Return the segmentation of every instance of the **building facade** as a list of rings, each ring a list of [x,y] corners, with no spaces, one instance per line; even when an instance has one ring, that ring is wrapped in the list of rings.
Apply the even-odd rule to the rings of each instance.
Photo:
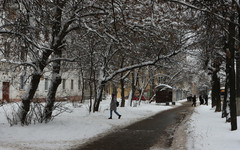
[[[16,69],[16,72],[10,71],[6,71],[1,70],[0,73],[0,100],[2,103],[5,102],[11,102],[20,101],[21,99],[27,91],[28,85],[31,78],[30,74],[24,74],[23,72],[19,71],[19,73]],[[79,73],[76,71],[71,71],[73,70],[62,73],[62,79],[61,83],[58,88],[56,95],[56,100],[72,100],[74,101],[81,100],[82,81],[80,79]],[[46,72],[41,78],[39,85],[34,97],[35,100],[39,100],[43,101],[46,99],[51,81],[51,74],[50,72]]]

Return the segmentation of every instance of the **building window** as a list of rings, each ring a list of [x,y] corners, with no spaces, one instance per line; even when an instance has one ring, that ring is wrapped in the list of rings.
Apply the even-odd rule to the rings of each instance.
[[[23,90],[24,89],[26,84],[25,77],[26,76],[22,75],[20,77],[20,89]]]
[[[48,81],[48,78],[45,78],[45,91],[48,90],[49,86],[48,83],[49,85]]]
[[[65,90],[65,85],[66,79],[62,79],[62,89]]]
[[[74,87],[73,84],[73,80],[71,80],[71,89],[72,91]]]

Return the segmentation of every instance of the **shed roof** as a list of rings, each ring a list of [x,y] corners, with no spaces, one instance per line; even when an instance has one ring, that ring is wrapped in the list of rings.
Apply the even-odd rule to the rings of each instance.
[[[164,90],[168,89],[172,89],[172,87],[166,84],[160,84],[155,87],[156,88],[161,89],[161,91]]]

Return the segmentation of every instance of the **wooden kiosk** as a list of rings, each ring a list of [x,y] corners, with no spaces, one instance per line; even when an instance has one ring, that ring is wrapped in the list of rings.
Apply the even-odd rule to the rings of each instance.
[[[169,105],[171,102],[174,106],[175,104],[175,102],[172,102],[172,87],[168,85],[164,84],[158,84],[160,85],[156,86],[156,103],[166,103],[166,105]]]

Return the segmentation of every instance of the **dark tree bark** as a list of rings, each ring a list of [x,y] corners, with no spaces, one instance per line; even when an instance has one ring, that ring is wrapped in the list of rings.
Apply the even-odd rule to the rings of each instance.
[[[212,100],[212,108],[216,106],[216,99],[215,96],[216,98],[215,93],[215,87],[214,83],[215,85],[214,81],[214,77],[212,74],[212,82],[211,80],[212,84],[212,90],[211,94]]]
[[[215,88],[216,92],[215,90],[216,94],[216,108],[215,112],[221,112],[221,103],[220,88],[220,79],[217,75],[216,77],[216,81],[215,79],[216,85],[216,90]],[[217,67],[218,67],[219,69],[220,65],[219,63]]]
[[[213,66],[214,70],[212,70],[212,107],[213,107],[217,106],[216,107],[215,111],[217,112],[221,111],[221,106],[220,91],[220,79],[218,75],[218,73],[220,70],[220,58],[218,57],[216,58],[215,58]]]
[[[236,103],[235,80],[235,67],[234,63],[235,53],[235,27],[236,27],[234,23],[233,24],[235,16],[233,13],[230,18],[232,22],[229,22],[229,48],[231,61],[230,62],[230,71],[229,75],[230,91],[230,107],[231,125],[231,130],[237,130],[237,120]]]
[[[238,48],[238,52],[235,54],[237,55],[236,58],[236,97],[237,111],[237,116],[240,116],[240,53]]]
[[[53,51],[44,51],[42,55],[42,58],[37,62],[35,64],[38,70],[34,70],[36,71],[32,74],[32,77],[28,87],[28,89],[25,93],[22,99],[22,100],[18,114],[20,119],[20,121],[22,124],[26,124],[26,117],[28,113],[30,108],[30,104],[34,96],[39,84],[41,76],[42,76],[43,70],[46,66],[46,63],[48,59],[52,52]]]
[[[82,94],[81,103],[83,103],[85,98],[84,99],[85,95],[85,82],[83,69],[81,67],[81,71],[82,83],[82,89],[81,94],[82,92],[81,96]]]
[[[104,87],[105,83],[104,82],[100,82],[102,83],[98,84],[96,95],[96,100],[95,98],[94,105],[93,112],[95,112],[99,110],[99,106],[102,99],[102,94]]]
[[[89,114],[92,110],[92,103],[93,93],[94,93],[96,92],[93,92],[93,83],[95,83],[95,76],[93,68],[93,51],[91,51],[90,62],[91,66],[90,67],[90,74],[89,81],[90,95],[89,100],[90,98]],[[93,94],[95,95],[97,94]]]
[[[154,75],[154,71],[150,71],[152,72],[149,72],[150,84],[150,91],[149,96],[151,99],[154,95],[155,84],[154,79],[155,79],[153,75]]]
[[[226,71],[225,69],[226,74],[225,89],[223,104],[222,114],[222,118],[227,117],[228,114],[227,109],[228,102],[229,92],[227,91],[231,91],[229,89],[229,75],[230,69],[229,71],[230,67],[229,69],[230,60],[228,56],[230,55],[229,50],[228,52],[225,48],[226,56]]]
[[[122,72],[120,81],[121,89],[121,97],[122,101],[121,99],[121,105],[119,106],[124,107],[125,105],[125,91],[124,84],[125,86],[124,82],[124,79],[121,77],[123,77],[123,73]]]
[[[238,41],[238,48],[236,54],[236,98],[237,116],[240,116],[240,42]],[[240,24],[240,8],[238,8],[238,24]],[[240,39],[240,26],[238,26],[238,39],[239,41]],[[240,0],[239,1],[240,3]]]
[[[132,94],[130,98],[130,106],[132,106],[132,100],[134,96],[136,88],[134,83],[135,79],[134,75],[135,77],[134,73],[135,75],[135,70],[133,70],[131,74],[131,79],[132,77],[131,84],[131,93],[132,91],[131,95]]]
[[[227,115],[227,109],[226,111],[227,105],[227,91],[226,93],[227,88],[228,88],[226,84],[225,85],[225,90],[223,102],[222,113],[222,118],[225,118]]]
[[[43,121],[44,119],[46,123],[47,122],[51,119],[52,115],[53,108],[55,100],[57,89],[58,87],[61,83],[61,75],[59,74],[60,72],[61,61],[59,60],[55,60],[54,62],[53,60],[52,77],[51,82],[48,91],[45,108],[44,109],[44,116]],[[65,33],[66,29],[61,32],[61,35],[59,35],[59,34],[62,29],[61,30],[62,16],[62,9],[64,6],[65,2],[57,2],[58,8],[57,6],[55,17],[56,21],[53,25],[52,29],[53,31],[52,35],[53,41],[52,39],[51,47],[54,52],[54,57],[57,58],[61,58],[62,56],[62,48],[58,48],[61,47],[64,43],[64,41],[63,40],[66,35]]]
[[[125,76],[123,72],[122,71],[120,80],[121,90],[121,103],[120,107],[125,107],[125,79],[128,77],[129,73],[126,73]],[[122,56],[121,64],[121,68],[123,68],[124,64],[124,60],[126,60],[124,58],[126,57]]]
[[[135,94],[136,90],[136,84],[138,81],[138,70],[137,73],[134,69],[132,72],[132,84],[131,82],[132,90],[132,95],[130,101],[130,106],[132,106],[132,100]]]
[[[221,104],[219,104],[220,102],[220,79],[217,74],[218,71],[213,71],[212,78],[212,107],[216,106],[215,112],[216,110],[216,112],[221,111]]]
[[[32,76],[28,89],[25,93],[22,99],[19,111],[19,112],[18,116],[19,114],[20,120],[22,125],[27,124],[26,119],[26,117],[28,113],[30,108],[30,104],[38,87],[40,80],[40,79],[42,75],[36,72],[32,75]]]
[[[52,117],[53,108],[55,101],[56,94],[58,87],[61,83],[61,75],[59,74],[60,72],[60,62],[61,64],[60,60],[58,60],[53,62],[52,77],[50,85],[47,96],[46,103],[44,110],[44,116],[43,120],[46,122],[50,121]],[[56,58],[61,58],[62,54],[61,49],[54,54]]]

